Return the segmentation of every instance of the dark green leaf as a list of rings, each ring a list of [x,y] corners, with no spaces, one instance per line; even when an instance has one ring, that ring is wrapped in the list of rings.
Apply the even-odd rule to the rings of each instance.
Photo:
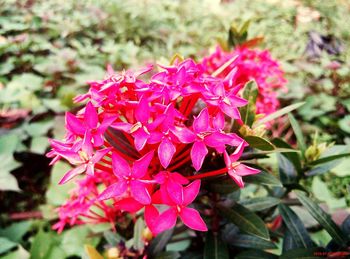
[[[229,179],[229,181],[215,182],[210,184],[210,189],[214,192],[216,192],[222,194],[226,194],[231,193],[238,190],[239,189],[238,185],[235,184],[232,180],[233,179]]]
[[[260,173],[253,175],[251,175],[244,177],[244,181],[248,183],[251,183],[261,185],[275,186],[282,187],[282,183],[274,176],[271,174],[267,172],[262,170]],[[259,169],[261,168],[254,166]]]
[[[298,175],[296,170],[293,164],[285,156],[281,154],[277,154],[278,163],[279,171],[280,178],[283,184],[291,184],[296,183]]]
[[[262,251],[256,250],[249,250],[242,252],[235,256],[236,259],[277,259],[278,257],[278,256],[273,254]]]
[[[265,139],[257,136],[247,136],[243,138],[248,142],[248,143],[250,147],[265,151],[271,151],[275,149],[275,147],[272,143]]]
[[[318,223],[333,237],[334,241],[340,245],[346,245],[347,240],[344,234],[327,213],[322,210],[315,201],[308,197],[303,192],[299,191],[295,191],[299,200],[303,205],[309,212]]]
[[[312,241],[305,227],[302,222],[296,214],[287,206],[281,203],[278,207],[281,215],[285,224],[285,225],[291,234],[293,239],[298,247],[301,248],[309,248],[314,246]]]
[[[265,240],[257,237],[245,234],[239,234],[232,237],[234,238],[231,239],[229,244],[235,247],[250,248],[255,249],[259,249],[263,250],[268,249],[275,249],[277,248],[275,244],[270,241]]]
[[[247,233],[261,238],[265,240],[270,240],[268,231],[263,220],[258,216],[254,213],[247,209],[241,205],[235,204],[231,209],[221,206],[218,207],[221,214],[238,227],[242,231]]]
[[[180,258],[180,253],[176,251],[165,251],[167,252],[162,252],[155,257],[155,259],[175,259]]]
[[[297,121],[291,113],[289,113],[288,116],[292,127],[295,134],[297,140],[298,146],[304,155],[305,149],[306,151],[306,146],[305,141],[303,135],[303,133],[298,122]]]
[[[213,232],[208,231],[206,237],[204,251],[204,259],[228,259],[229,255],[228,250],[226,244],[222,241],[218,235],[211,233]]]
[[[292,104],[281,109],[275,112],[270,114],[262,119],[258,121],[257,125],[261,125],[265,124],[265,123],[280,117],[298,108],[304,104],[306,102],[300,102],[298,103]]]
[[[122,238],[118,233],[115,233],[109,230],[104,232],[104,237],[107,241],[109,245],[113,246],[117,246],[123,239]]]
[[[300,249],[295,249],[284,252],[280,257],[280,259],[313,259],[324,258],[324,256],[317,256],[317,252],[321,251],[320,250],[319,248],[307,248],[309,249],[302,248],[298,248]]]
[[[252,211],[259,211],[267,209],[277,205],[280,203],[280,199],[279,199],[272,197],[256,197],[258,198],[253,198],[239,202],[248,209]]]
[[[161,252],[162,252],[165,247],[170,240],[173,234],[174,229],[169,229],[171,230],[167,230],[157,235],[151,242],[148,248],[148,249],[147,253],[150,257],[155,256]]]
[[[289,250],[292,250],[298,248],[298,246],[296,242],[295,242],[291,233],[288,229],[287,229],[284,234],[283,239],[283,252],[285,252]]]
[[[314,161],[310,162],[309,165],[313,166],[329,162],[335,160],[340,159],[345,157],[350,156],[350,153],[342,153],[344,154],[340,154],[331,156],[323,157]]]
[[[292,162],[294,166],[298,173],[301,173],[301,162],[299,154],[296,152],[284,152],[283,154],[288,160]],[[290,150],[294,149],[287,143],[281,139],[280,138],[276,138],[271,141],[277,148],[292,149]]]

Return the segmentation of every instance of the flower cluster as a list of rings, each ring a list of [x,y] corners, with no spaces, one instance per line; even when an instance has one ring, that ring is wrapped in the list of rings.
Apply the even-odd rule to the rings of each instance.
[[[237,57],[236,61],[226,68],[220,75],[220,77],[226,77],[235,67],[237,71],[235,79],[236,84],[244,85],[247,82],[252,79],[256,81],[259,91],[256,105],[257,113],[267,115],[274,112],[278,109],[280,104],[278,98],[277,99],[278,90],[286,91],[286,79],[284,78],[284,74],[277,61],[273,59],[267,50],[262,51],[246,48],[248,47],[237,47],[233,52],[225,52],[219,45],[212,54],[202,60],[202,64],[207,74],[211,74],[225,63],[234,57]]]
[[[199,192],[202,178],[217,175],[228,174],[240,187],[244,186],[242,176],[257,174],[259,170],[246,166],[238,161],[244,149],[248,144],[240,137],[229,130],[234,119],[241,123],[239,108],[247,104],[247,101],[241,98],[238,93],[242,87],[241,83],[237,83],[237,76],[243,74],[236,67],[224,77],[209,75],[202,65],[189,59],[182,61],[176,61],[170,66],[159,66],[160,72],[151,72],[153,68],[149,67],[137,72],[125,71],[119,74],[114,72],[109,66],[107,77],[102,81],[91,82],[89,92],[75,98],[75,102],[88,102],[76,115],[66,112],[66,136],[64,141],[51,140],[52,149],[47,155],[53,158],[52,164],[64,157],[74,167],[64,175],[60,183],[63,184],[80,175],[77,189],[73,191],[71,199],[59,209],[60,221],[54,227],[60,230],[67,224],[81,223],[83,217],[91,222],[113,222],[125,212],[135,213],[144,208],[145,222],[154,235],[175,226],[178,216],[188,228],[200,231],[206,231],[207,227],[199,213],[192,204]],[[226,167],[209,172],[206,165],[211,157],[221,157]],[[234,147],[235,151],[230,156],[227,152],[227,147]],[[140,79],[142,75],[150,79],[146,81]],[[96,212],[94,208],[102,210],[103,214]]]

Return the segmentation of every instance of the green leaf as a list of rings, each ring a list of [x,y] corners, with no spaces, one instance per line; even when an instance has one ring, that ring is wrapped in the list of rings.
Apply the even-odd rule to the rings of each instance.
[[[343,233],[340,229],[334,222],[329,215],[322,210],[318,205],[318,204],[304,194],[303,192],[299,191],[295,191],[299,200],[303,205],[309,212],[318,223],[333,237],[334,241],[340,245],[346,245],[347,239]]]
[[[270,240],[268,231],[263,220],[258,216],[254,213],[247,209],[241,205],[235,204],[231,209],[221,206],[218,207],[220,212],[224,216],[238,227],[242,231],[248,234],[259,237],[265,240]]]
[[[44,232],[43,230],[39,230],[39,231],[35,237],[31,246],[30,253],[31,257],[29,258],[34,259],[38,259],[42,258],[45,259],[47,258],[54,241],[52,232]]]
[[[19,245],[18,249],[15,251],[11,253],[9,253],[6,255],[1,257],[1,259],[26,259],[30,258],[30,254],[21,246]]]
[[[293,239],[298,247],[301,248],[310,248],[314,246],[312,241],[305,227],[302,222],[296,214],[287,206],[283,204],[279,204],[278,208],[285,224],[285,225],[291,234]]]
[[[304,102],[300,102],[298,103],[292,104],[283,108],[282,109],[270,114],[257,122],[256,125],[261,125],[265,124],[265,123],[280,117],[288,113],[289,113],[294,110],[297,109],[304,104],[306,103]]]
[[[208,231],[206,237],[204,251],[204,259],[229,259],[229,255],[227,247],[219,237],[219,236],[212,233],[213,232]]]
[[[296,152],[284,152],[283,155],[291,162],[292,162],[295,168],[300,175],[302,171],[301,160],[299,154]],[[283,140],[279,138],[276,138],[271,141],[277,148],[280,148],[289,149],[293,150],[293,148],[287,143]]]
[[[176,259],[181,258],[181,256],[179,252],[175,251],[164,251],[166,252],[162,252],[155,257],[155,259]]]
[[[104,232],[104,237],[107,241],[109,245],[113,246],[117,246],[123,239],[118,233],[115,233],[109,230]]]
[[[214,182],[210,184],[210,190],[214,192],[216,192],[222,194],[228,194],[236,191],[240,189],[239,188],[238,185],[235,184],[232,180],[232,179],[227,180],[229,181]]]
[[[141,217],[139,218],[138,218],[134,226],[134,234],[133,239],[134,243],[133,246],[136,250],[140,251],[144,249],[144,243],[142,235],[144,228],[145,230],[145,225],[144,221]]]
[[[22,221],[20,222],[11,224],[11,225],[5,228],[1,229],[0,230],[0,236],[5,237],[14,242],[18,243],[22,241],[22,237],[29,231],[31,226],[32,226],[32,221]]]
[[[305,151],[306,150],[306,146],[305,141],[303,135],[303,133],[299,125],[299,124],[295,118],[290,112],[288,115],[292,127],[295,134],[297,140],[298,146],[302,152],[303,155]]]
[[[1,254],[8,251],[9,250],[17,246],[17,243],[14,242],[4,237],[0,237],[0,254]]]
[[[272,143],[265,139],[257,136],[245,136],[244,139],[248,142],[249,146],[260,150],[266,151],[270,151],[275,149],[275,147]]]
[[[340,120],[338,122],[340,129],[344,131],[345,132],[350,134],[350,115],[348,115],[346,116]]]
[[[350,153],[342,153],[344,154],[340,154],[331,156],[323,157],[314,161],[310,162],[309,165],[312,166],[313,166],[329,162],[335,160],[350,156]]]
[[[283,186],[282,184],[276,177],[269,173],[263,170],[259,173],[254,175],[245,176],[244,178],[244,182],[260,185],[264,185],[281,187]],[[259,167],[255,166],[255,168],[261,169]],[[249,165],[248,163],[245,164]]]
[[[173,234],[174,228],[167,230],[157,235],[151,242],[148,248],[147,253],[150,257],[154,256],[158,254],[163,251],[163,250],[170,240]]]
[[[262,251],[256,250],[249,250],[242,252],[235,256],[236,259],[277,259],[278,257],[278,256],[273,254]]]
[[[258,198],[253,198],[246,200],[241,201],[240,203],[248,209],[252,211],[259,211],[267,209],[277,205],[280,203],[280,199],[272,197],[256,197]]]
[[[240,108],[241,117],[245,125],[247,125],[251,128],[253,124],[255,119],[256,109],[256,99],[258,95],[258,90],[257,85],[255,81],[250,81],[244,85],[243,98],[247,100],[248,104]]]
[[[237,235],[236,235],[231,239],[229,244],[235,247],[250,248],[255,249],[259,249],[263,250],[268,249],[275,249],[277,248],[275,244],[270,241],[265,240],[257,237],[245,234],[239,234]]]
[[[295,258],[302,259],[316,259],[325,258],[322,256],[317,256],[317,252],[321,249],[317,248],[312,248],[304,249],[306,248],[302,248],[298,249],[295,249],[284,252],[280,257],[280,259],[297,259]]]
[[[314,176],[312,182],[312,191],[314,195],[315,198],[316,196],[318,200],[326,202],[327,206],[332,209],[341,208],[347,208],[345,198],[335,198],[331,191],[328,188],[325,182],[323,182],[318,176]]]
[[[277,154],[278,164],[280,178],[282,182],[282,183],[287,185],[296,183],[298,175],[296,170],[293,164],[285,156],[281,154]]]
[[[62,237],[62,241],[60,247],[64,250],[67,255],[67,257],[70,256],[82,256],[84,253],[84,245],[89,244],[95,247],[98,243],[100,238],[95,236],[96,237],[90,237],[90,230],[88,226],[75,226],[75,227],[64,232]]]

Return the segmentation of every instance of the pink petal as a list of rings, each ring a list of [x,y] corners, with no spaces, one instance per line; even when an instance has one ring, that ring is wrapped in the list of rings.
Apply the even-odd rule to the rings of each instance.
[[[73,164],[74,165],[78,165],[83,163],[84,162],[77,153],[78,152],[58,150],[54,152],[56,153],[70,162],[69,163]]]
[[[76,176],[82,173],[86,170],[86,166],[85,164],[80,166],[79,166],[68,171],[63,177],[60,181],[59,184],[63,184],[67,182]]]
[[[197,196],[199,192],[201,183],[200,180],[196,180],[194,181],[183,189],[184,197],[183,205],[187,206],[188,205],[194,201]]]
[[[183,185],[184,184],[188,184],[189,182],[189,180],[185,177],[182,175],[178,173],[174,172],[175,173],[171,173],[170,176],[174,181],[178,182],[178,183]]]
[[[176,127],[174,131],[173,129],[172,132],[180,141],[180,142],[185,143],[191,143],[195,140],[196,136],[192,131],[185,127]]]
[[[132,134],[134,138],[134,140],[135,148],[139,151],[143,149],[150,135],[149,133],[145,132],[146,131],[142,128],[139,129],[133,133]]]
[[[196,141],[198,142],[194,142],[194,143],[191,150],[191,157],[193,165],[197,172],[198,171],[199,171],[204,161],[206,154],[207,156],[208,151],[205,145],[202,141]]]
[[[100,161],[111,149],[112,148],[104,148],[106,149],[97,150],[94,155],[90,160],[90,161],[94,164]]]
[[[248,101],[247,100],[242,98],[235,95],[231,95],[228,97],[230,101],[233,105],[237,107],[241,107],[247,105]]]
[[[111,127],[116,129],[119,130],[129,133],[132,126],[132,124],[124,122],[117,122],[113,123],[112,125],[110,125]]]
[[[91,135],[88,129],[85,133],[84,138],[82,144],[82,151],[83,151],[89,156],[91,156],[93,152],[93,148],[91,139]]]
[[[94,175],[94,165],[90,164],[87,164],[86,167],[86,174],[92,176]]]
[[[241,142],[239,146],[236,149],[230,156],[230,158],[231,162],[235,162],[238,161],[242,154],[244,150],[245,144],[244,140],[243,142]]]
[[[128,175],[132,172],[131,171],[130,167],[127,161],[122,158],[122,157],[115,153],[113,153],[112,156],[112,162],[113,172],[117,177],[130,176]]]
[[[222,112],[218,112],[216,116],[213,119],[213,125],[216,130],[222,130],[224,128],[225,120],[224,114]]]
[[[130,182],[130,185],[131,193],[134,199],[142,204],[150,204],[151,200],[150,194],[149,193],[146,187],[146,184],[143,183],[137,180],[134,180]]]
[[[127,189],[127,183],[124,181],[120,181],[116,183],[109,186],[99,195],[98,199],[100,200],[104,200],[109,199],[113,197],[117,197],[123,194]]]
[[[181,211],[179,216],[185,225],[192,229],[199,231],[206,231],[208,230],[206,225],[202,218],[197,210],[191,208],[183,207]]]
[[[227,168],[231,168],[232,162],[233,162],[235,161],[231,161],[231,159],[227,152],[226,153],[226,149],[223,153],[224,154],[224,158],[225,164]]]
[[[138,211],[145,206],[134,199],[130,197],[119,200],[115,204],[115,205],[118,209],[122,211],[126,211],[132,213],[134,213]]]
[[[82,122],[72,114],[68,112],[66,112],[66,125],[69,131],[70,131],[75,134],[80,135],[84,135],[85,131],[85,127],[84,127]]]
[[[105,117],[100,125],[98,129],[98,133],[102,135],[106,130],[117,118],[117,116],[111,116],[109,117]]]
[[[173,156],[176,151],[176,149],[175,147],[169,139],[165,137],[160,144],[158,150],[158,155],[160,162],[164,168],[167,168],[170,163]]]
[[[243,188],[244,187],[244,183],[241,176],[237,175],[235,171],[236,170],[229,170],[228,172],[229,176],[233,179],[240,188]]]
[[[98,121],[98,115],[95,108],[90,101],[86,106],[84,116],[84,120],[87,126],[91,129],[93,129],[97,127]]]
[[[171,179],[169,179],[166,184],[167,191],[169,196],[173,201],[175,204],[179,204],[179,205],[183,203],[183,189],[182,185],[176,182]]]
[[[196,133],[199,133],[207,131],[209,127],[209,113],[207,107],[200,112],[200,113],[194,120],[193,124],[193,128]]]
[[[137,107],[135,111],[135,118],[143,124],[148,122],[150,115],[150,110],[148,102],[149,101],[145,98],[141,98]]]
[[[97,132],[92,135],[93,141],[94,146],[97,147],[102,146],[104,142],[104,140],[102,134],[97,131]]]
[[[146,224],[153,234],[155,234],[155,226],[156,226],[159,215],[159,213],[157,209],[152,205],[150,205],[145,207],[144,216],[145,222]]]
[[[176,224],[177,216],[176,210],[174,208],[170,208],[159,215],[155,229],[155,233],[157,234],[169,229],[173,228]]]
[[[229,105],[223,102],[219,105],[220,108],[225,114],[234,119],[241,119],[241,117],[239,111],[236,107]]]
[[[138,160],[135,161],[133,165],[132,174],[135,178],[141,178],[145,176],[148,170],[148,168],[152,159],[153,159],[154,153],[153,149],[152,151],[148,152],[148,153]]]
[[[260,173],[260,170],[247,166],[243,164],[240,164],[233,169],[235,170],[237,175],[242,176],[244,176],[256,174]]]

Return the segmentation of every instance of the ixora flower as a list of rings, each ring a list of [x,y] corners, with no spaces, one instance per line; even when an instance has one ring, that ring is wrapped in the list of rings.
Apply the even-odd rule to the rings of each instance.
[[[231,52],[224,51],[221,47],[217,46],[215,51],[207,57],[203,58],[202,62],[203,68],[208,74],[211,74],[232,58],[236,57],[234,62],[223,70],[217,77],[224,78],[231,74],[231,78],[237,86],[242,86],[252,79],[256,81],[259,91],[256,105],[257,113],[267,115],[276,111],[279,107],[279,101],[277,97],[277,91],[280,90],[287,91],[286,84],[286,79],[284,78],[284,74],[277,61],[272,58],[268,50],[261,51],[244,47],[238,47]]]
[[[63,141],[51,140],[52,149],[48,154],[54,163],[63,158],[73,165],[72,169],[65,174],[60,183],[64,183],[74,179],[78,187],[72,191],[70,199],[59,208],[60,221],[53,227],[61,232],[65,225],[110,222],[114,227],[128,212],[138,216],[143,211],[146,224],[154,235],[175,226],[178,218],[189,228],[199,231],[207,231],[207,226],[196,207],[195,202],[201,187],[201,179],[208,177],[228,174],[239,186],[243,187],[242,176],[259,173],[259,170],[243,165],[238,161],[247,143],[227,126],[240,119],[239,107],[245,106],[248,102],[237,95],[242,86],[235,82],[238,71],[236,67],[224,78],[211,76],[204,70],[202,65],[189,59],[182,61],[177,61],[171,66],[160,66],[160,72],[151,72],[151,66],[134,73],[130,70],[117,75],[109,66],[107,76],[104,80],[90,83],[89,93],[76,97],[77,102],[87,101],[86,105],[75,115],[66,113],[66,135]],[[212,159],[219,159],[223,168],[210,172]],[[150,81],[140,80],[140,75],[148,73]],[[236,148],[232,155],[228,155],[226,149]],[[84,176],[77,179],[77,175]]]

